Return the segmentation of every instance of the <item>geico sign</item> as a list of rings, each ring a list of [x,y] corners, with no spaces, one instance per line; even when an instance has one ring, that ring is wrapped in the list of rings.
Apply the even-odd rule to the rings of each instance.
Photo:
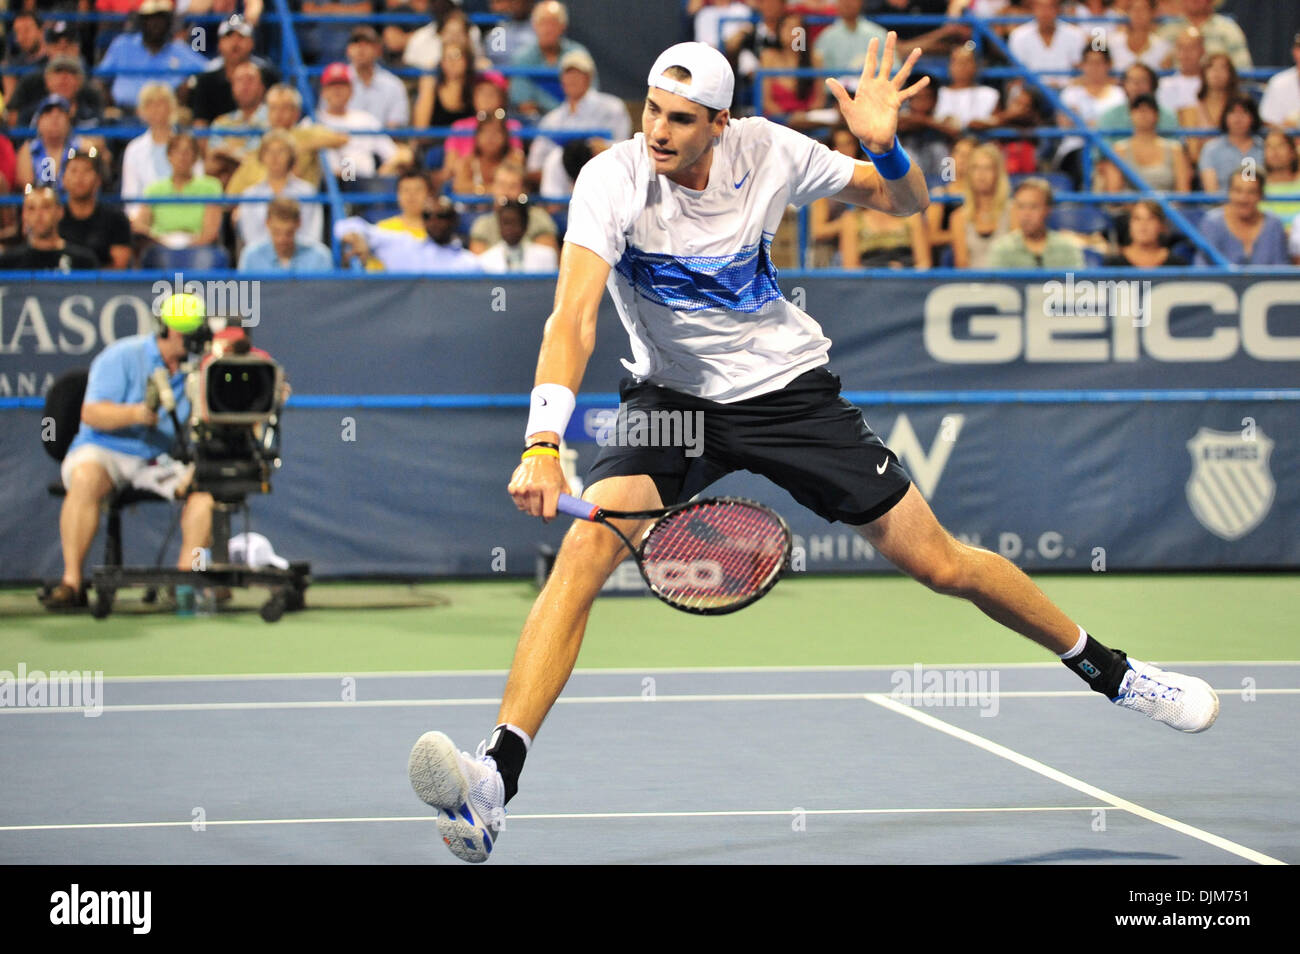
[[[973,283],[945,284],[930,291],[924,305],[924,343],[929,354],[940,362],[965,364],[997,364],[1023,359],[1030,362],[1083,362],[1136,361],[1142,353],[1161,362],[1208,362],[1228,360],[1241,351],[1261,361],[1300,361],[1300,333],[1282,334],[1278,322],[1269,329],[1269,311],[1281,307],[1300,308],[1300,281],[1260,281],[1239,294],[1230,286],[1221,282],[1168,281],[1153,286],[1139,314],[1052,315],[1045,286]],[[960,313],[968,315],[966,332],[959,338],[954,335],[954,318]],[[1176,329],[1170,317],[1180,310]],[[1288,323],[1293,333],[1298,330],[1294,319]]]

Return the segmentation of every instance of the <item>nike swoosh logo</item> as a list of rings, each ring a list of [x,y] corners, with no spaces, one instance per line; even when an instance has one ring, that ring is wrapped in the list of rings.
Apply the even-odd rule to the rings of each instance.
[[[876,469],[877,475],[883,475],[883,474],[889,463],[889,459],[887,457]]]
[[[752,170],[746,172],[745,176],[738,182],[735,183],[735,188],[740,189],[748,178]]]
[[[539,397],[540,405],[543,406],[547,406],[548,400],[543,397]]]

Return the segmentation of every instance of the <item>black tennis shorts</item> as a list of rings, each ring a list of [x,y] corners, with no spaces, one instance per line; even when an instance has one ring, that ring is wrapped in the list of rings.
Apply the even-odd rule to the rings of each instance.
[[[789,492],[798,502],[825,519],[855,525],[870,523],[891,509],[904,495],[912,480],[891,450],[868,427],[860,410],[840,396],[840,379],[822,367],[802,374],[781,390],[725,405],[655,385],[624,379],[620,387],[620,406],[617,424],[600,429],[596,439],[603,445],[588,474],[588,484],[613,476],[648,475],[654,480],[664,506],[686,501],[729,472],[744,470],[764,476]]]

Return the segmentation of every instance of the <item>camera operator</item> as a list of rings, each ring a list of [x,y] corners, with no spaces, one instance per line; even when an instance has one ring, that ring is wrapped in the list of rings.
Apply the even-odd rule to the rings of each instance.
[[[150,380],[157,369],[164,369],[176,404],[176,418],[184,424],[190,413],[181,367],[193,343],[177,326],[202,329],[202,304],[194,297],[177,295],[164,304],[153,333],[124,338],[107,347],[92,361],[81,416],[82,424],[63,461],[61,472],[66,494],[59,519],[64,564],[61,581],[41,596],[47,610],[76,609],[87,605],[82,565],[98,528],[101,501],[111,492],[128,485],[155,492],[166,498],[186,498],[181,520],[182,541],[177,568],[191,570],[196,550],[210,545],[213,499],[209,493],[188,492],[190,468],[168,456],[176,437],[169,413],[159,413],[156,395],[150,400]]]

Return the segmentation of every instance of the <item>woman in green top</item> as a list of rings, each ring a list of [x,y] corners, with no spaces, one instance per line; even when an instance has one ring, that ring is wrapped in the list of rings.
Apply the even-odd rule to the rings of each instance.
[[[1261,204],[1263,210],[1277,216],[1289,230],[1300,210],[1300,201],[1280,201],[1270,197],[1300,197],[1300,155],[1295,142],[1284,131],[1275,129],[1267,135],[1265,143],[1265,164],[1267,176],[1264,192],[1266,201]]]
[[[173,203],[142,204],[133,219],[133,230],[161,244],[174,248],[213,244],[218,240],[221,222],[221,206],[214,204],[187,202]],[[172,168],[171,177],[152,182],[144,191],[145,198],[183,197],[188,198],[219,197],[223,194],[220,182],[212,177],[192,174],[199,152],[196,138],[189,132],[179,132],[172,135],[167,146],[167,156]]]

